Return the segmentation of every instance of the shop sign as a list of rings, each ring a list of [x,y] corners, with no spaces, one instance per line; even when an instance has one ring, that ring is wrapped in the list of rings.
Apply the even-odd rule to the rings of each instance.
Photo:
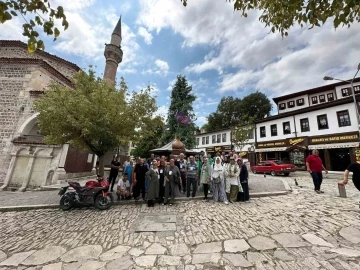
[[[289,139],[289,144],[293,146],[294,145],[300,144],[300,143],[304,142],[305,138],[297,138],[295,139]]]
[[[355,161],[360,164],[360,148],[355,148]]]
[[[257,148],[269,148],[273,147],[286,146],[285,141],[277,141],[275,142],[269,142],[259,143],[257,144]]]
[[[220,152],[220,153],[224,151],[224,152],[228,152],[231,151],[231,146],[229,145],[227,146],[218,146],[210,147],[206,148],[206,152],[214,153],[219,152]]]
[[[244,157],[247,156],[248,152],[244,151],[240,152],[239,155],[240,157]]]
[[[340,134],[333,136],[335,135],[329,136],[322,136],[310,138],[310,144],[323,144],[330,143],[349,142],[355,142],[359,140],[359,136],[357,132],[355,133]]]
[[[266,148],[281,147],[285,147],[299,145],[307,145],[307,137],[301,137],[299,138],[292,138],[283,140],[267,142],[261,142],[257,143],[257,148]]]

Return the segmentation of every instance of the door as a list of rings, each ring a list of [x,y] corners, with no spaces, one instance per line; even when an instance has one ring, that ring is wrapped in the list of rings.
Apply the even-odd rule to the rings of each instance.
[[[264,172],[266,173],[270,173],[270,172],[272,169],[272,164],[269,162],[265,162]]]
[[[333,171],[343,171],[351,164],[350,153],[350,149],[348,148],[344,149],[329,149],[330,158],[331,162],[331,166]]]

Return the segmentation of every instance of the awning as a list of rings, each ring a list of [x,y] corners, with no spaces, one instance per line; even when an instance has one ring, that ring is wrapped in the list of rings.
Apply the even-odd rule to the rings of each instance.
[[[331,149],[342,148],[359,147],[359,142],[350,142],[348,143],[340,143],[328,144],[310,145],[308,147],[309,150],[320,149]]]
[[[287,147],[279,147],[275,148],[264,148],[256,149],[255,152],[275,152],[282,151],[286,151]]]

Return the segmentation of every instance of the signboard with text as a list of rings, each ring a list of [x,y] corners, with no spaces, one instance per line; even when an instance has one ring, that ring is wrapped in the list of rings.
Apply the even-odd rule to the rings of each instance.
[[[335,143],[354,142],[358,142],[359,140],[359,136],[358,132],[354,132],[352,133],[348,133],[338,134],[327,136],[310,137],[309,140],[309,144],[326,144]]]
[[[360,148],[355,148],[355,161],[360,164]]]
[[[306,137],[300,137],[298,138],[293,138],[275,141],[259,142],[257,143],[256,147],[259,148],[269,148],[282,147],[301,146],[307,145],[308,138]]]

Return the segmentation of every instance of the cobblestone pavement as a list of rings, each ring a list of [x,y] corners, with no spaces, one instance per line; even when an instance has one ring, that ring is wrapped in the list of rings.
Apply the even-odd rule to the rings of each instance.
[[[58,195],[58,190],[54,191],[40,191],[14,192],[8,191],[0,192],[0,207],[5,206],[14,206],[31,205],[54,204],[58,204],[60,199]],[[250,193],[266,192],[285,191],[284,185],[281,179],[285,178],[275,178],[270,182],[265,178],[261,175],[252,175],[249,182],[250,187]],[[198,191],[197,194],[198,196],[202,196],[202,191]],[[182,198],[186,195],[181,194]]]
[[[307,175],[295,175],[299,186],[294,185],[293,177],[285,178],[293,188],[293,193],[283,196],[251,199],[248,203],[236,203],[228,205],[212,202],[190,201],[181,202],[169,207],[158,206],[149,209],[144,205],[127,205],[114,207],[104,212],[91,209],[82,209],[65,212],[55,209],[0,213],[0,269],[65,270],[79,269],[84,270],[98,269],[103,270],[122,269],[153,270],[157,269],[166,270],[222,269],[226,270],[245,269],[257,270],[320,269],[340,269],[351,270],[360,269],[360,211],[356,203],[360,193],[350,184],[347,188],[348,198],[337,198],[337,179],[325,179],[323,187],[325,193],[320,195],[314,193],[310,179]],[[273,181],[274,177],[267,177],[265,181]]]

